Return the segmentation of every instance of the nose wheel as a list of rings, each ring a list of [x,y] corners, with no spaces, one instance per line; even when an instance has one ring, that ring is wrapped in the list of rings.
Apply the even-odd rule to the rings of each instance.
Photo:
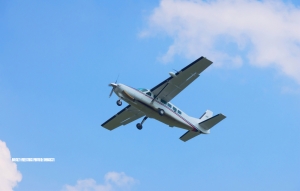
[[[122,101],[120,100],[119,100],[116,102],[118,106],[121,106],[122,105]]]
[[[137,129],[141,130],[143,126],[142,125],[148,117],[145,116],[142,121],[141,123],[137,123],[136,125]]]

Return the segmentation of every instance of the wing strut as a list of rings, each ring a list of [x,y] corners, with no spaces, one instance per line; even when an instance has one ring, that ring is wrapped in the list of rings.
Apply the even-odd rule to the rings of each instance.
[[[166,84],[157,95],[155,95],[153,100],[150,102],[153,103],[154,101],[160,94],[169,84],[169,82],[166,83]]]

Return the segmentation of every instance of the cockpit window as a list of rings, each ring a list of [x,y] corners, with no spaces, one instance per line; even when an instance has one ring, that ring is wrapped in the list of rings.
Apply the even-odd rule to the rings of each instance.
[[[149,92],[145,93],[150,96],[151,96],[153,95]]]
[[[138,88],[139,91],[144,92],[149,91],[147,89],[143,88]]]

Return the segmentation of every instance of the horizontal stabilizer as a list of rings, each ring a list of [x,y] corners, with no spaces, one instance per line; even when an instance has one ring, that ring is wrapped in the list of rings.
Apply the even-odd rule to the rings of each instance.
[[[200,135],[202,133],[199,132],[189,131],[188,130],[185,134],[180,137],[181,140],[185,142],[195,137],[196,136]]]
[[[227,117],[222,114],[217,114],[219,115],[215,115],[215,116],[208,119],[198,124],[203,128],[203,129],[208,130],[221,121]]]

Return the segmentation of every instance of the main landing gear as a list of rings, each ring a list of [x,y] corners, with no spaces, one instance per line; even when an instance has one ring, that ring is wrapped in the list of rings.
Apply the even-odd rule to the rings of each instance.
[[[137,126],[137,129],[141,130],[142,129],[142,125],[148,117],[145,116],[142,121],[141,123],[137,123],[136,128]]]
[[[159,115],[162,116],[166,113],[165,112],[163,109],[159,108],[158,111]]]
[[[120,99],[116,102],[118,106],[121,106],[122,105],[122,101]]]

